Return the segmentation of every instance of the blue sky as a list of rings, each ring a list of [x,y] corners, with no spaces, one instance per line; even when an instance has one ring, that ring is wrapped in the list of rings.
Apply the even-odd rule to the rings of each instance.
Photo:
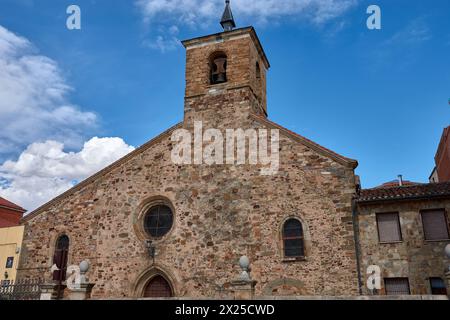
[[[21,114],[21,102],[9,101],[1,96],[2,76],[0,72],[0,96],[11,109],[9,113],[0,113],[0,121],[26,119],[19,123],[23,131],[14,128],[0,133],[0,188],[0,194],[32,207],[57,194],[107,163],[138,146],[182,120],[184,85],[184,49],[178,40],[219,32],[221,28],[218,23],[223,9],[223,1],[113,0],[0,0],[0,26],[12,34],[4,32],[18,47],[8,56],[9,62],[22,63],[21,56],[33,57],[55,69],[40,81],[27,81],[27,87],[38,86],[42,100],[31,113]],[[238,27],[254,25],[271,64],[268,74],[268,110],[270,119],[328,148],[359,161],[358,173],[365,189],[393,179],[400,173],[408,180],[426,182],[434,164],[433,159],[443,128],[450,124],[450,2],[446,0],[421,1],[385,0],[314,0],[307,7],[304,0],[262,0],[258,2],[235,0],[231,3]],[[91,150],[114,150],[112,158],[107,157],[80,172],[48,171],[37,170],[45,161],[24,171],[19,156],[48,153],[49,148],[61,157],[70,155],[74,161]],[[382,14],[382,30],[368,30],[366,26],[366,8],[371,4],[379,4]],[[71,4],[80,5],[82,17],[82,29],[69,31],[66,27],[66,8]],[[51,193],[42,193],[36,200],[35,191],[24,186],[35,176],[52,184]],[[50,111],[49,117],[38,123],[26,118],[43,110]],[[59,104],[69,107],[63,110],[76,115],[69,119],[59,108]],[[60,95],[54,100],[44,95],[55,91]],[[28,40],[27,48],[21,48],[19,38]],[[49,140],[57,143],[50,145],[35,145]],[[46,83],[54,84],[51,91],[46,89]],[[100,140],[105,137],[117,137],[117,140]],[[45,121],[58,115],[58,121]],[[39,185],[39,179],[30,184]]]

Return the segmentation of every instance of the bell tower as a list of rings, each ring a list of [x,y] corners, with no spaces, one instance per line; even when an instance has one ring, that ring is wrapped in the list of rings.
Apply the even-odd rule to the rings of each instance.
[[[186,82],[184,120],[187,125],[196,121],[220,122],[220,119],[230,124],[241,118],[246,118],[252,113],[267,117],[266,96],[266,73],[270,66],[262,46],[253,27],[248,27],[235,29],[236,24],[232,13],[229,0],[227,0],[224,12],[220,23],[223,28],[223,32],[191,39],[182,42],[186,50]]]

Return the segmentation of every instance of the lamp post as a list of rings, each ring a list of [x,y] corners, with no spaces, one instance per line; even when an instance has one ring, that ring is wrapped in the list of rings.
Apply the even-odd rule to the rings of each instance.
[[[153,240],[146,240],[145,243],[145,245],[147,249],[149,255],[152,259],[154,264],[156,253],[156,248],[152,241]]]

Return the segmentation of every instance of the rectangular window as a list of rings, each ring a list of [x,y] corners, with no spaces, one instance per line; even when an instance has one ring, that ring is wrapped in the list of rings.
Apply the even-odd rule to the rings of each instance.
[[[385,289],[386,295],[410,295],[410,290],[408,278],[386,278],[384,279],[385,285]]]
[[[447,295],[447,292],[445,283],[443,279],[441,278],[436,277],[432,277],[428,280],[430,280],[431,294],[434,295]]]
[[[398,213],[377,213],[376,215],[377,225],[378,229],[379,241],[385,243],[402,241],[401,228],[400,226],[399,215]]]
[[[7,257],[6,264],[6,268],[11,268],[13,267],[14,257]]]
[[[425,240],[437,241],[438,240],[449,240],[449,235],[445,210],[441,210],[430,210],[422,211],[421,214]]]

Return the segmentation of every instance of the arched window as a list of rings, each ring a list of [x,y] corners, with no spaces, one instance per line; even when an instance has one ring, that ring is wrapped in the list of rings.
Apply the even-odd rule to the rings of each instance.
[[[304,257],[304,241],[302,225],[299,220],[294,218],[290,218],[284,222],[283,227],[282,233],[284,252],[284,256],[292,258],[300,257]]]
[[[144,228],[147,233],[152,237],[156,238],[160,238],[164,236],[172,228],[173,222],[173,213],[171,208],[165,205],[157,205],[150,207],[150,208],[145,215],[144,220]]]
[[[173,295],[172,289],[170,285],[166,279],[160,275],[157,275],[151,279],[150,280],[147,284],[144,290],[143,296],[146,297],[151,297],[155,298],[162,297],[172,297]]]
[[[58,237],[56,242],[54,255],[53,258],[53,264],[55,264],[59,270],[55,270],[53,273],[53,280],[62,281],[66,280],[66,272],[68,259],[69,243],[69,237],[66,235],[62,235]]]
[[[222,83],[227,82],[227,56],[222,52],[218,52],[211,55],[209,63],[210,69],[210,83],[213,84],[218,84]]]
[[[260,62],[256,62],[255,70],[256,74],[256,78],[259,80],[261,77],[261,71],[259,63]]]

